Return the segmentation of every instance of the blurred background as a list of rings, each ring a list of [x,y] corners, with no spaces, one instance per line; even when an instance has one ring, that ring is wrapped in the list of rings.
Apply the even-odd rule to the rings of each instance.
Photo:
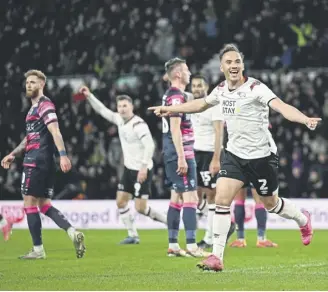
[[[176,56],[186,59],[192,73],[202,72],[210,81],[212,89],[220,80],[218,52],[223,45],[230,42],[236,43],[245,55],[246,73],[264,82],[281,98],[309,115],[323,117],[323,123],[316,132],[310,132],[305,127],[288,122],[277,114],[271,114],[272,133],[280,152],[280,191],[283,196],[306,198],[327,198],[328,170],[327,148],[328,84],[328,28],[323,20],[328,17],[328,0],[137,0],[69,0],[35,0],[15,1],[5,0],[1,2],[0,17],[0,82],[2,86],[0,102],[0,153],[2,157],[10,152],[24,137],[24,119],[30,105],[24,94],[24,72],[30,69],[41,69],[48,77],[46,93],[55,103],[62,133],[74,167],[68,175],[57,171],[55,194],[55,199],[114,199],[119,176],[123,169],[122,155],[116,127],[97,115],[86,102],[74,97],[78,87],[85,82],[90,86],[96,96],[110,108],[115,110],[115,96],[122,93],[129,94],[135,101],[135,112],[148,123],[156,143],[155,164],[151,198],[158,199],[168,198],[168,192],[164,186],[163,166],[161,152],[161,121],[145,109],[150,105],[159,104],[167,86],[162,80],[165,61]],[[0,170],[0,199],[20,199],[21,160],[17,159],[9,171]]]

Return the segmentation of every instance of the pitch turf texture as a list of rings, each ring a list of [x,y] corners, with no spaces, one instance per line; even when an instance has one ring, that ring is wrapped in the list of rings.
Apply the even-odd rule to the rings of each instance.
[[[275,249],[260,249],[255,247],[256,236],[255,231],[247,232],[247,248],[241,249],[227,248],[225,256],[225,270],[220,273],[202,272],[195,267],[199,259],[191,258],[168,258],[166,254],[167,242],[165,230],[140,231],[141,245],[120,246],[116,243],[126,235],[125,231],[85,231],[87,248],[87,252],[84,259],[76,259],[72,244],[64,232],[57,230],[45,230],[43,234],[47,256],[47,260],[29,261],[18,260],[17,257],[30,249],[30,238],[27,230],[14,230],[13,236],[9,242],[0,241],[0,290],[263,290],[328,290],[328,259],[327,246],[328,242],[327,231],[316,231],[312,244],[306,248],[301,244],[299,231],[269,231],[270,239],[274,239],[280,246]],[[199,231],[198,237],[202,237],[203,231]],[[184,242],[182,233],[180,242]]]

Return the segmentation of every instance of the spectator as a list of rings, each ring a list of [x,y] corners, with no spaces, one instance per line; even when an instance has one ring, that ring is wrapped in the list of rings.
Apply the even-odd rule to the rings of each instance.
[[[146,110],[149,105],[159,104],[167,85],[161,80],[163,63],[172,56],[179,55],[187,59],[189,67],[195,72],[203,68],[213,86],[219,82],[220,73],[217,52],[222,44],[235,40],[246,55],[245,63],[250,74],[268,84],[280,98],[309,114],[317,114],[325,119],[317,132],[310,132],[296,124],[289,123],[278,114],[271,114],[272,131],[280,153],[280,191],[293,196],[324,197],[328,186],[327,158],[323,153],[327,153],[328,126],[326,120],[328,113],[328,74],[323,70],[297,70],[301,68],[328,65],[326,58],[328,31],[318,17],[328,10],[325,1],[286,0],[256,0],[251,6],[247,0],[221,1],[205,0],[151,1],[91,1],[87,7],[83,0],[67,1],[23,1],[18,5],[14,0],[4,1],[1,12],[2,26],[0,33],[1,55],[0,78],[3,88],[0,104],[0,132],[4,138],[0,146],[1,157],[13,149],[24,136],[24,118],[30,106],[22,90],[23,74],[27,69],[36,68],[43,70],[48,76],[61,76],[57,78],[50,77],[46,93],[56,105],[66,146],[76,170],[74,177],[58,176],[57,194],[67,191],[71,197],[82,194],[84,198],[114,198],[118,179],[122,171],[121,150],[117,138],[117,129],[94,113],[84,101],[72,96],[82,82],[97,84],[92,86],[97,97],[109,107],[115,109],[115,95],[123,93],[130,94],[134,101],[136,113],[142,116],[149,125],[157,145],[154,170],[153,197],[166,198],[169,192],[164,188],[164,172],[161,155],[161,121]],[[20,199],[20,159],[9,172],[0,171],[0,197]],[[271,71],[282,66],[284,70]],[[76,79],[67,82],[72,76]]]

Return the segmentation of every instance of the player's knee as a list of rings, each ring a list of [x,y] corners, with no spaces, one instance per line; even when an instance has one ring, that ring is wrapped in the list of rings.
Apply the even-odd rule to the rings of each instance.
[[[203,199],[203,189],[202,188],[198,188],[197,192],[198,198],[199,203],[201,203]]]
[[[175,192],[177,191],[171,190],[170,202],[174,204],[181,204],[182,206],[183,200],[180,193]]]
[[[215,189],[210,189],[212,190],[208,190],[206,193],[206,197],[208,204],[213,204],[215,203],[215,199],[216,193]]]
[[[184,193],[183,194],[183,202],[186,203],[193,203],[198,204],[198,196],[196,191],[192,191]]]
[[[39,198],[38,200],[38,204],[39,208],[42,208],[43,206],[51,204],[51,200],[47,198]]]
[[[246,188],[243,188],[239,190],[235,197],[235,200],[244,201],[246,200],[247,190]]]
[[[29,195],[25,195],[24,198],[24,207],[37,206],[38,204],[38,199],[36,197]]]
[[[118,191],[116,197],[116,203],[118,208],[124,208],[126,207],[128,203],[130,198],[129,193],[120,191]]]
[[[117,200],[116,202],[117,206],[119,209],[124,208],[126,207],[128,202],[121,200]]]
[[[137,198],[135,200],[135,208],[137,212],[141,214],[145,214],[146,212],[148,200],[147,199]]]
[[[232,203],[233,197],[222,194],[217,194],[215,197],[215,204],[217,205],[230,207]]]
[[[254,199],[257,204],[261,204],[262,202],[261,198],[258,194],[254,188],[252,188],[252,195]]]
[[[276,196],[272,196],[268,197],[261,197],[261,200],[266,210],[270,210],[274,209],[277,204],[278,201],[278,197]]]
[[[41,213],[45,214],[49,209],[52,205],[51,206],[51,201],[50,199],[40,198],[38,201],[38,206]]]
[[[146,204],[137,204],[136,202],[135,207],[136,211],[141,214],[145,214],[146,208],[147,207]]]
[[[116,199],[116,202],[117,206],[119,209],[122,208],[126,207],[126,206],[128,203],[128,201],[124,198],[118,196]]]

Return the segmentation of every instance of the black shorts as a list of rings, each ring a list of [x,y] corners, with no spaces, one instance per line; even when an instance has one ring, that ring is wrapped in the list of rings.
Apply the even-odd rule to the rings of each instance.
[[[197,177],[198,185],[199,187],[203,187],[211,189],[215,189],[216,185],[217,176],[212,177],[209,170],[210,164],[212,160],[213,156],[213,152],[199,151],[195,151],[195,156],[197,167]]]
[[[277,193],[279,184],[278,179],[278,173],[279,159],[277,155],[273,153],[267,157],[256,159],[244,159],[240,158],[233,154],[225,150],[224,158],[221,164],[220,177],[226,177],[236,179],[241,181],[245,184],[251,183],[254,187],[260,196],[270,196]]]
[[[22,173],[21,190],[23,196],[28,195],[33,196],[39,198],[47,198],[51,199],[53,195],[54,191],[54,184],[55,168],[56,167],[52,166],[48,168],[30,167],[25,166]]]
[[[138,183],[137,180],[138,171],[136,170],[132,170],[125,167],[124,166],[124,171],[118,185],[118,191],[126,192],[132,194],[135,198],[148,199],[151,192],[151,186],[153,171],[148,169],[147,178],[142,184]]]
[[[186,159],[186,160],[188,167],[188,171],[186,175],[185,176],[181,176],[177,174],[177,172],[178,164],[176,160],[170,161],[168,161],[168,162],[164,160],[165,169],[165,173],[167,181],[167,185],[173,190],[174,190],[178,193],[182,193],[196,190],[197,188],[197,179],[196,164],[195,159]]]

